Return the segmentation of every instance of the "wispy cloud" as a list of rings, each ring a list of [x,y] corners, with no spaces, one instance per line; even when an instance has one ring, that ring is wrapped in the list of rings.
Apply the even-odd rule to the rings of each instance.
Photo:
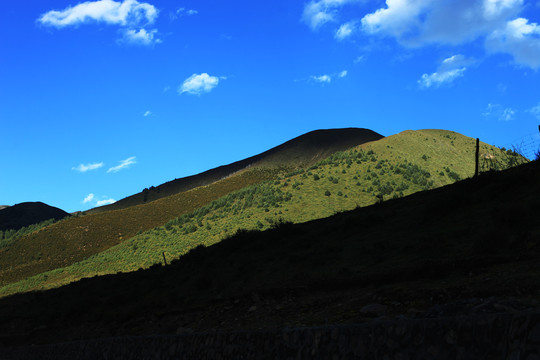
[[[540,120],[540,102],[535,106],[534,106],[530,109],[527,111],[538,119]]]
[[[351,36],[357,29],[357,22],[355,21],[351,21],[341,25],[336,32],[334,36],[338,41],[342,41]]]
[[[92,170],[98,169],[104,166],[104,163],[102,162],[98,163],[82,164],[81,164],[76,167],[73,167],[72,170],[75,170],[81,172],[86,172]]]
[[[146,111],[143,115],[144,117],[148,117],[148,116],[152,115],[152,112],[148,110],[149,111]]]
[[[349,3],[355,2],[358,0],[313,0],[305,4],[302,16],[302,21],[308,25],[312,30],[316,30],[326,23],[337,21],[338,13],[340,8]]]
[[[125,0],[121,1],[105,0],[99,0],[97,1],[89,1],[70,6],[62,10],[52,10],[45,13],[38,18],[38,23],[47,26],[62,28],[89,23],[103,23],[111,25],[116,25],[124,28],[122,42],[133,44],[148,45],[158,43],[162,41],[155,37],[157,30],[147,30],[144,28],[155,22],[159,12],[156,7],[148,3],[142,3],[135,0]]]
[[[107,205],[116,202],[116,200],[112,198],[108,198],[107,196],[100,196],[101,200],[92,193],[90,193],[83,199],[82,203],[85,204],[91,203],[93,202],[96,207]]]
[[[498,119],[496,120],[501,121],[509,121],[514,120],[515,115],[517,111],[509,107],[503,107],[502,105],[489,103],[485,111],[481,114],[485,117]]]
[[[123,33],[123,37],[118,42],[129,44],[138,45],[145,45],[145,46],[162,43],[162,40],[156,37],[157,31],[156,29],[150,30],[148,31],[142,28],[137,31],[133,29],[126,29]]]
[[[130,165],[135,164],[136,164],[136,157],[134,156],[132,157],[130,157],[127,159],[120,161],[120,164],[116,166],[112,167],[107,170],[107,173],[111,173],[111,172],[115,173],[121,170],[128,168]]]
[[[332,79],[330,75],[326,75],[325,73],[325,75],[313,76],[309,77],[313,80],[317,82],[324,83],[330,83]]]
[[[98,1],[88,1],[74,6],[70,6],[63,10],[51,10],[42,15],[38,20],[41,24],[60,28],[68,26],[74,26],[79,24],[93,21],[124,26],[133,25],[139,25],[142,23],[153,23],[158,15],[158,11],[153,5],[146,3],[140,3],[135,0],[125,0],[121,2],[117,2],[112,0],[100,0]]]
[[[187,9],[183,7],[179,7],[175,12],[171,12],[169,15],[171,20],[176,20],[181,17],[185,15],[190,16],[198,14],[198,11],[193,9]]]
[[[84,204],[92,201],[93,199],[94,201],[95,195],[92,193],[91,193],[87,195],[82,202]]]
[[[335,79],[341,79],[347,76],[348,75],[348,71],[347,70],[343,70],[343,71],[337,73],[318,75],[313,75],[309,77],[307,81],[312,81],[314,82],[326,84],[324,83],[330,83]],[[301,80],[294,80],[297,81],[306,81],[305,79]]]
[[[215,76],[211,76],[205,72],[200,74],[194,74],[185,80],[182,85],[179,86],[178,91],[180,95],[184,93],[195,95],[200,95],[203,93],[207,93],[214,89],[219,84],[220,78]],[[223,76],[221,79],[225,79]]]
[[[97,207],[112,204],[116,202],[116,200],[115,199],[109,198],[110,199],[98,200],[96,203],[96,205]]]
[[[466,65],[472,64],[475,62],[471,59],[467,59],[462,55],[455,55],[443,60],[436,72],[429,74],[423,74],[418,81],[419,85],[424,88],[437,87],[451,83],[458,78],[462,77],[467,69]]]

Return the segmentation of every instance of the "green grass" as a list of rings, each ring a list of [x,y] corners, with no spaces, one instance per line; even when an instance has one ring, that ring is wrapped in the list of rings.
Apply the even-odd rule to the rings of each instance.
[[[44,221],[24,227],[17,230],[10,229],[5,231],[0,230],[0,248],[6,247],[12,244],[19,239],[24,236],[35,232],[56,222],[54,219],[49,219]]]
[[[437,130],[408,131],[343,152],[337,153],[307,169],[300,169],[290,174],[277,176],[265,182],[234,191],[195,210],[169,221],[164,225],[142,232],[108,249],[65,267],[37,275],[0,289],[0,296],[23,291],[56,287],[84,277],[137,270],[163,261],[163,252],[169,261],[176,259],[198,245],[208,246],[236,233],[239,229],[264,230],[283,222],[299,223],[332,215],[337,213],[453,183],[457,180],[471,177],[474,173],[475,140],[453,132]],[[497,164],[497,169],[506,168],[522,160],[513,154],[482,143],[481,154],[489,154],[490,164]]]

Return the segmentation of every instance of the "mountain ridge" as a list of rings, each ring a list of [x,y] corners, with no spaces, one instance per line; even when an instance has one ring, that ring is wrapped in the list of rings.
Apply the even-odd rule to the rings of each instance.
[[[261,153],[229,164],[216,167],[197,174],[169,181],[157,186],[153,186],[133,195],[124,198],[112,204],[94,208],[85,212],[89,214],[105,211],[120,209],[149,202],[181,192],[187,191],[201,186],[205,186],[248,168],[264,168],[287,167],[294,168],[308,166],[338,151],[342,151],[367,142],[378,140],[385,137],[369,129],[348,127],[350,128],[322,129],[314,130],[296,137]]]

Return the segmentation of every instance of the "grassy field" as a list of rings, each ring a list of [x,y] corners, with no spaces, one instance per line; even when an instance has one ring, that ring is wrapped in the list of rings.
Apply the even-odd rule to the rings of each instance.
[[[39,274],[1,288],[0,296],[25,291],[55,287],[90,276],[132,271],[163,262],[163,254],[168,261],[176,259],[198,245],[209,246],[241,230],[262,230],[277,226],[284,222],[300,223],[390,199],[399,198],[421,191],[443,186],[465,178],[471,177],[474,173],[475,140],[453,132],[438,130],[418,131],[408,131],[335,154],[313,166],[286,175],[274,173],[267,176],[267,181],[228,192],[218,199],[196,208],[178,217],[171,217],[165,225],[146,230],[140,228],[107,249],[63,267]],[[507,168],[524,160],[510,152],[506,152],[486,144],[481,144],[481,167],[484,171]]]

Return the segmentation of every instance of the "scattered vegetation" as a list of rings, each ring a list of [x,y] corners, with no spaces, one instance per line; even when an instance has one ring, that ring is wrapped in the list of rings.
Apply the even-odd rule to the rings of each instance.
[[[6,247],[25,235],[35,232],[45,227],[54,223],[56,219],[49,219],[36,224],[34,224],[21,228],[17,230],[9,229],[11,230],[3,230],[5,231],[0,230],[0,248]]]

